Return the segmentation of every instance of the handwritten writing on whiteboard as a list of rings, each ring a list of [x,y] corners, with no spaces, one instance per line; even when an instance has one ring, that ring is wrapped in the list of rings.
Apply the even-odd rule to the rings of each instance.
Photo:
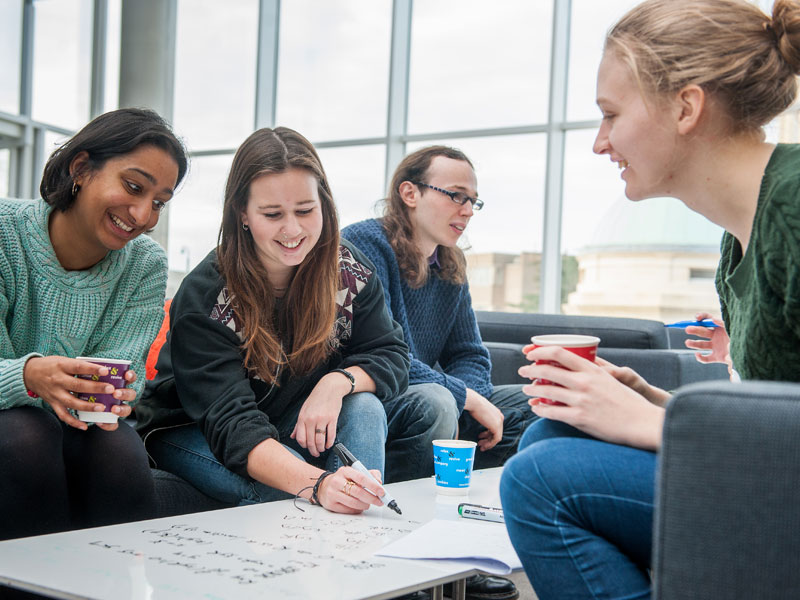
[[[369,519],[329,518],[322,521],[306,515],[285,514],[277,523],[273,522],[269,532],[250,536],[184,523],[143,528],[134,535],[127,534],[122,540],[94,539],[86,543],[94,548],[114,553],[139,557],[146,564],[157,565],[193,575],[220,578],[242,585],[249,585],[284,576],[313,570],[324,565],[329,567],[332,561],[347,569],[359,571],[385,567],[386,563],[372,556],[373,551],[388,541],[409,533],[420,524],[415,521],[393,521],[389,524]]]

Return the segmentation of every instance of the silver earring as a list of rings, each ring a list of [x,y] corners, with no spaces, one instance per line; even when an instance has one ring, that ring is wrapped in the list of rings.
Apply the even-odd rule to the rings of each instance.
[[[243,222],[242,224],[242,228],[244,231],[248,231],[249,229],[248,225]]]
[[[71,193],[73,197],[75,197],[80,188],[80,186],[78,186],[77,182],[73,181],[73,184]]]

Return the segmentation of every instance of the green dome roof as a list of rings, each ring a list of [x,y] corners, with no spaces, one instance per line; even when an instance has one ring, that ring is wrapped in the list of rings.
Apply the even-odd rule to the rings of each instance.
[[[589,244],[584,247],[582,251],[611,250],[630,250],[712,252],[718,252],[723,229],[687,208],[681,201],[673,198],[654,198],[633,202],[623,197],[612,205],[601,218]]]

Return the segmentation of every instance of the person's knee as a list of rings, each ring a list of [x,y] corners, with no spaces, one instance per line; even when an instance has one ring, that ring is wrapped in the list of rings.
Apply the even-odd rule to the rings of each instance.
[[[437,384],[426,384],[415,397],[417,402],[414,411],[419,421],[428,432],[431,439],[448,438],[454,437],[457,428],[458,414],[455,398],[449,390]]]
[[[5,461],[7,468],[15,465],[26,472],[26,476],[31,472],[42,473],[42,469],[55,462],[61,464],[62,460],[54,461],[55,457],[61,455],[62,437],[62,429],[57,417],[44,409],[36,407],[21,407],[2,411],[0,418],[0,453],[4,454],[13,453],[14,463]]]
[[[518,452],[538,442],[549,439],[565,437],[588,437],[583,434],[574,428],[561,422],[543,418],[541,419],[536,419],[527,426],[518,445]]]
[[[388,434],[388,428],[386,412],[382,403],[373,393],[362,392],[347,396],[343,402],[337,428],[340,434],[346,437],[351,434],[360,435],[368,431],[371,435],[378,431],[384,444]]]

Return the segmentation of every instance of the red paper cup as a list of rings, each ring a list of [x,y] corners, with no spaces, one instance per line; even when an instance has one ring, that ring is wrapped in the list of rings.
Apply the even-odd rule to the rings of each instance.
[[[559,346],[592,362],[595,360],[600,339],[595,336],[568,334],[554,334],[548,335],[535,336],[530,339],[533,343],[522,349],[525,354],[537,348],[547,346]],[[533,379],[533,384],[550,385],[560,386],[552,381],[541,378]],[[564,368],[561,364],[555,361],[539,360],[534,364],[546,364]],[[563,403],[544,398],[537,398],[543,404],[563,405]]]
[[[92,375],[77,375],[81,378],[110,383],[117,389],[124,388],[126,384],[125,379],[125,374],[130,367],[131,361],[106,358],[90,357],[78,357],[77,359],[105,366],[108,370],[108,374],[104,376]],[[110,411],[112,406],[122,403],[111,394],[91,394],[81,393],[76,396],[82,400],[105,405],[105,412],[77,411],[79,420],[86,422],[117,423],[118,416]]]

